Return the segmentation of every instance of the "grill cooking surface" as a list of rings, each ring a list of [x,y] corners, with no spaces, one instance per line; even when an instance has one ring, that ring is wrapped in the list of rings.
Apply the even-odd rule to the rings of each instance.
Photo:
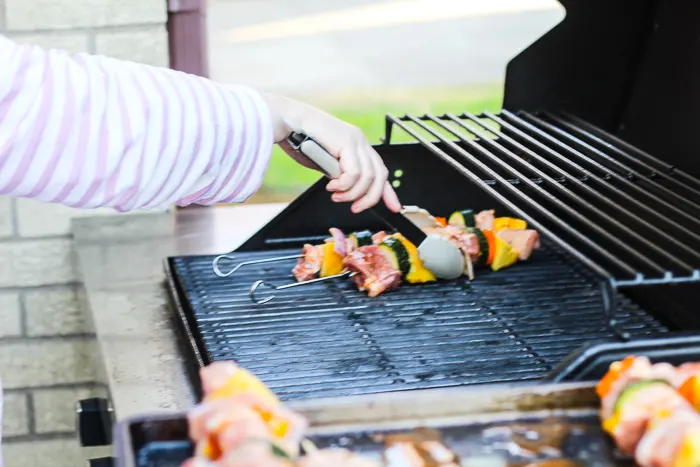
[[[410,286],[370,299],[347,279],[278,291],[273,302],[255,307],[248,296],[251,284],[260,277],[277,286],[294,281],[290,271],[295,261],[249,266],[228,278],[213,277],[210,256],[171,258],[171,265],[184,290],[197,326],[194,333],[205,362],[232,359],[254,372],[284,400],[312,398],[498,382],[540,379],[573,350],[593,340],[615,337],[606,325],[598,282],[568,255],[546,240],[529,261],[500,272],[480,271],[476,280]],[[619,327],[635,338],[668,329],[623,296],[616,297]],[[236,263],[298,253],[299,249],[249,253],[233,253]]]

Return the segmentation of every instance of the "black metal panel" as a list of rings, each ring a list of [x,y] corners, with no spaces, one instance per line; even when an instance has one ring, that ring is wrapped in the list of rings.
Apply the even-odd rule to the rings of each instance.
[[[696,176],[700,175],[700,139],[697,132],[700,127],[700,3],[689,0],[662,0],[648,51],[641,64],[631,97],[619,131],[620,136],[635,145],[662,158],[665,162],[683,169]]]
[[[290,270],[295,261],[249,266],[229,278],[213,278],[210,257],[183,257],[169,260],[184,293],[183,301],[203,363],[232,359],[254,372],[284,400],[337,396],[512,381],[538,380],[575,349],[592,341],[616,338],[607,325],[597,280],[569,256],[547,243],[528,261],[501,272],[481,271],[470,287],[466,280],[410,286],[370,299],[346,279],[275,292],[278,296],[266,305],[253,305],[247,295],[252,282],[260,278],[278,285],[293,281]],[[635,338],[666,332],[668,328],[621,295],[617,298],[618,327]],[[293,253],[295,250],[233,253],[237,262]]]
[[[505,109],[568,111],[609,131],[616,131],[621,115],[625,108],[640,59],[646,48],[648,37],[651,31],[657,0],[559,0],[567,12],[566,19],[512,60],[507,67],[504,103]],[[690,5],[690,1],[670,3],[684,3]]]

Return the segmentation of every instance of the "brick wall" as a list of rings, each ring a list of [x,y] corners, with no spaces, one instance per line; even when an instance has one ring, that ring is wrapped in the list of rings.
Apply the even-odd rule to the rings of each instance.
[[[72,262],[72,244],[69,234],[71,217],[111,213],[107,210],[82,211],[25,200],[13,200],[0,197],[0,373],[5,391],[3,430],[3,456],[6,467],[63,466],[70,467],[84,465],[83,454],[75,439],[75,403],[78,399],[104,394],[104,389],[96,383],[90,360],[94,337],[83,317],[80,305],[81,291]],[[0,32],[16,41],[54,48],[105,55],[156,65],[167,66],[166,0],[0,0]]]

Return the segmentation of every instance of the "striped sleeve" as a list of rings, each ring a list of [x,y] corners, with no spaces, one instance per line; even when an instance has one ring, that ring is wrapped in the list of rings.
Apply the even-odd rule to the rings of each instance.
[[[0,194],[29,198],[83,208],[112,207],[119,211],[166,208],[173,205],[228,203],[244,202],[259,188],[269,161],[273,142],[272,120],[267,105],[256,91],[244,87],[224,86],[202,78],[167,69],[83,54],[72,56],[60,51],[46,51],[35,46],[19,45],[0,37],[0,160]]]

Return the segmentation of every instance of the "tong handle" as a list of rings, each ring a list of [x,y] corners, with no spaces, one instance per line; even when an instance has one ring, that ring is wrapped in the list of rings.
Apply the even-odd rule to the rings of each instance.
[[[338,178],[342,173],[339,161],[312,138],[302,133],[293,133],[288,136],[287,140],[292,146],[296,150],[306,157],[311,162],[325,175],[329,178],[334,179]]]

